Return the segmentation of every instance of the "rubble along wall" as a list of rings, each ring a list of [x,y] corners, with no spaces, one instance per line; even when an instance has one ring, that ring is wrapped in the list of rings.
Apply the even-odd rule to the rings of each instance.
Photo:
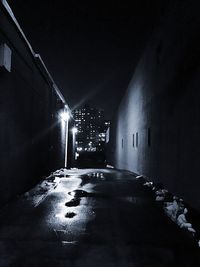
[[[7,201],[18,194],[28,189],[45,175],[47,175],[56,168],[62,167],[64,161],[62,148],[61,127],[58,121],[58,113],[62,105],[62,101],[56,93],[48,76],[40,61],[35,59],[31,50],[19,29],[15,23],[11,15],[5,7],[2,1],[0,3],[0,44],[6,44],[12,52],[11,59],[11,72],[0,66],[0,163],[0,198],[1,204]]]
[[[182,197],[193,206],[200,210],[200,180],[199,176],[200,156],[200,48],[200,18],[198,12],[197,2],[179,1],[180,2],[171,7],[161,23],[160,27],[153,36],[146,49],[137,67],[124,97],[120,105],[118,112],[114,118],[109,149],[109,159],[111,164],[120,169],[127,169],[137,173],[145,175],[154,181],[161,182],[173,193]]]

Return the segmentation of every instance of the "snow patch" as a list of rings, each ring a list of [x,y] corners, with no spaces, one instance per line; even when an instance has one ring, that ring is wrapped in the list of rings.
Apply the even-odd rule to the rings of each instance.
[[[191,233],[193,237],[195,236],[196,232],[196,231],[193,227],[193,226],[186,218],[187,212],[188,214],[188,209],[186,208],[185,207],[183,199],[178,197],[174,196],[172,201],[168,201],[170,194],[168,190],[164,189],[162,185],[161,184],[155,185],[152,181],[148,181],[143,184],[143,186],[150,188],[154,192],[155,196],[155,201],[157,202],[161,202],[163,206],[163,209],[166,215],[175,223],[182,229],[183,229]],[[200,239],[198,242],[198,246],[200,247]]]

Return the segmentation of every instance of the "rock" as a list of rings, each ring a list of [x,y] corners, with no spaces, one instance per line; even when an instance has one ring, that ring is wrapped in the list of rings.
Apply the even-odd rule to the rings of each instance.
[[[153,182],[147,182],[143,184],[143,186],[152,187],[153,186]]]
[[[163,196],[157,196],[155,200],[159,202],[160,201],[164,201],[165,197]]]
[[[178,224],[180,228],[186,229],[191,232],[193,233],[197,233],[196,232],[193,228],[192,224],[187,221],[186,216],[186,215],[188,212],[187,208],[185,208],[184,211],[184,213],[180,214],[177,219],[177,224]]]
[[[164,209],[167,215],[174,221],[176,221],[177,217],[177,213],[179,208],[177,201],[177,197],[172,198],[174,199],[173,202],[165,202],[165,205]]]
[[[136,175],[136,179],[140,179],[144,177],[142,175],[138,175],[137,177]]]

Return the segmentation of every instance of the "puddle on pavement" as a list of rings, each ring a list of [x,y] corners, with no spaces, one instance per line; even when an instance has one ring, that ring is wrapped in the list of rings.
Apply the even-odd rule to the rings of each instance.
[[[74,191],[67,193],[70,195],[74,195],[74,197],[79,198],[83,197],[87,197],[91,194],[83,190],[74,190]]]
[[[58,240],[62,242],[64,244],[71,244],[77,242],[75,239],[75,236],[70,232],[66,230],[58,230],[54,229],[54,231]]]
[[[75,214],[77,213],[71,212],[67,212],[65,216],[67,218],[72,218],[77,215]]]
[[[84,186],[84,185],[92,182],[91,178],[92,177],[88,175],[84,175],[82,176],[81,177],[82,181],[80,185],[80,186]]]
[[[79,198],[75,198],[70,201],[65,203],[65,206],[70,207],[75,207],[79,205],[80,203],[80,199]]]
[[[60,174],[56,174],[55,177],[64,178],[70,178],[72,176],[70,175]]]
[[[74,190],[74,191],[67,193],[70,195],[74,196],[74,198],[90,197],[101,198],[108,198],[109,196],[109,195],[97,193],[92,192],[92,193],[82,190]]]
[[[81,186],[83,186],[89,183],[94,183],[101,180],[106,180],[106,178],[103,173],[99,172],[92,172],[94,173],[90,173],[85,175],[81,175],[80,177],[82,181],[80,185]]]
[[[66,246],[71,245],[75,245],[79,242],[77,241],[62,241],[62,246],[65,246],[68,245]]]

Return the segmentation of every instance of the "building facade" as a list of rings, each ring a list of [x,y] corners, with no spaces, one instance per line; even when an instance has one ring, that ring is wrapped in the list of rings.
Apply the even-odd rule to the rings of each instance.
[[[64,163],[64,148],[65,140],[63,137],[62,128],[59,117],[59,112],[67,105],[63,96],[53,80],[40,56],[34,52],[25,35],[19,25],[11,9],[5,0],[1,0],[0,3],[0,103],[0,177],[1,184],[0,193],[0,200],[2,204],[8,201],[13,197],[31,188],[37,181],[57,168],[63,167]]]
[[[106,128],[104,128],[108,126],[108,121],[105,121],[104,114],[104,110],[91,107],[87,105],[83,107],[73,111],[73,115],[78,132],[77,131],[76,142],[77,152],[82,152],[87,151],[89,152],[102,151],[102,147],[105,142],[105,136]]]
[[[119,107],[118,111],[112,121],[109,148],[109,154],[110,164],[121,169],[126,169],[146,176],[155,182],[163,183],[164,187],[174,194],[182,198],[192,206],[200,210],[200,201],[199,197],[200,191],[199,166],[200,158],[200,92],[199,88],[200,82],[200,20],[197,2],[179,1],[173,3],[165,17],[162,18],[162,24],[152,37],[135,71],[132,79]]]

